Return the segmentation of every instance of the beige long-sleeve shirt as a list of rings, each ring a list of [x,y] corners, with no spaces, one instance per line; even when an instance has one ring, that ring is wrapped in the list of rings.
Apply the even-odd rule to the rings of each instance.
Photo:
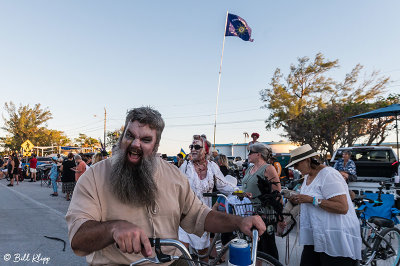
[[[178,227],[180,226],[188,232],[199,235],[203,235],[205,219],[210,209],[199,200],[193,192],[186,177],[174,166],[157,157],[157,166],[154,177],[158,187],[155,210],[149,211],[144,207],[137,207],[121,203],[111,192],[108,180],[111,172],[111,158],[95,164],[78,179],[66,217],[69,233],[70,243],[81,225],[89,220],[99,221],[120,220],[126,220],[142,228],[149,237],[171,238],[178,239]],[[92,253],[86,257],[88,263],[92,265],[104,265],[127,264],[142,258],[142,255],[123,253],[114,245],[110,245],[101,250]]]

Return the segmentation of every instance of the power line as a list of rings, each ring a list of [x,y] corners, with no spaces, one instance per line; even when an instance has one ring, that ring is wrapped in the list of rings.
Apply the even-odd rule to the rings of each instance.
[[[165,119],[174,119],[189,118],[206,117],[214,116],[216,114],[214,113],[212,114],[194,115],[189,116],[185,116],[169,117],[165,117]],[[220,113],[219,115],[229,114],[236,113],[246,112],[251,111],[260,110],[260,108],[251,108],[253,109],[236,110],[238,111],[224,112]],[[111,118],[107,120],[126,120],[124,119]]]
[[[243,123],[254,122],[265,121],[265,119],[257,119],[255,120],[245,120],[239,121],[221,122],[217,123],[217,125],[232,124]],[[215,125],[212,123],[206,123],[202,124],[194,124],[176,125],[166,125],[166,127],[179,127],[196,126],[204,126]]]

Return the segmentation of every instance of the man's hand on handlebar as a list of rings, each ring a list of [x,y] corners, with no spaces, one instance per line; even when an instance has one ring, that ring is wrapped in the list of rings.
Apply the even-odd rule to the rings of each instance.
[[[252,232],[250,231],[255,227],[258,231],[260,237],[264,232],[265,232],[266,228],[265,224],[261,218],[261,217],[257,215],[255,216],[244,217],[239,225],[239,229],[245,234],[249,236],[252,236]]]
[[[116,243],[121,251],[128,253],[133,253],[137,254],[141,252],[143,256],[148,257],[152,255],[152,250],[150,242],[147,235],[144,232],[144,231],[135,225],[129,222],[120,220],[122,221],[116,221],[113,225],[112,231],[112,235]]]

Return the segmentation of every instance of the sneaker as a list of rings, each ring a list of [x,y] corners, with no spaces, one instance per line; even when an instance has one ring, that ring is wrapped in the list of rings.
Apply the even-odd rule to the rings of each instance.
[[[57,197],[59,195],[57,194],[53,194],[55,193],[51,194],[50,195],[50,196]]]
[[[6,185],[10,187],[14,185],[12,184],[8,184],[9,185]]]
[[[35,182],[32,180],[28,181],[31,182]]]

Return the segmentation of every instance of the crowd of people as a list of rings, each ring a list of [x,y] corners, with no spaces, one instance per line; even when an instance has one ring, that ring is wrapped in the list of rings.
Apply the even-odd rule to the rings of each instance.
[[[249,202],[258,203],[262,193],[281,193],[280,174],[282,168],[273,160],[272,151],[266,144],[258,142],[259,134],[254,132],[248,147],[248,162],[240,188],[236,178],[231,175],[226,155],[218,153],[204,135],[194,135],[187,155],[178,154],[175,165],[166,162],[166,156],[158,156],[157,152],[164,126],[164,122],[159,112],[148,107],[134,108],[127,115],[123,133],[113,151],[112,159],[105,160],[104,154],[96,154],[90,158],[71,153],[61,161],[54,156],[49,178],[53,184],[53,197],[58,196],[56,181],[61,178],[62,188],[67,200],[71,200],[66,217],[71,246],[76,255],[87,256],[88,264],[128,264],[140,258],[137,254],[149,257],[153,252],[147,237],[178,238],[185,246],[197,249],[200,254],[205,254],[210,246],[210,233],[228,233],[238,229],[248,235],[253,227],[258,228],[260,235],[258,249],[279,259],[274,232],[264,233],[267,227],[260,216],[242,217],[225,213],[219,198],[214,205],[211,198],[202,196],[207,192],[218,191],[228,196],[240,189]],[[344,153],[343,158],[333,168],[319,162],[319,154],[308,145],[304,145],[290,152],[291,158],[287,167],[293,167],[301,172],[304,179],[299,192],[289,198],[292,204],[300,205],[300,244],[304,246],[300,265],[356,265],[361,258],[361,241],[359,225],[346,182],[356,179],[356,170],[349,153]],[[7,164],[11,187],[18,182],[18,173],[16,169],[19,164],[17,156],[11,155]],[[36,159],[34,155],[30,161],[32,183],[36,181]],[[280,220],[275,231],[283,230],[287,224]],[[269,191],[260,186],[260,178],[269,185]],[[278,203],[284,205],[281,197]]]
[[[89,168],[96,163],[107,158],[109,154],[105,151],[101,151],[93,155],[89,154],[77,154],[69,153],[65,158],[59,154],[56,156],[50,158],[52,162],[49,171],[44,170],[47,168],[42,169],[43,172],[40,178],[43,179],[49,180],[49,186],[51,185],[53,189],[53,193],[49,195],[53,197],[58,197],[58,187],[57,182],[62,182],[62,191],[65,195],[66,200],[70,201],[75,185],[81,175]],[[17,153],[13,153],[8,156],[7,160],[0,156],[0,179],[5,178],[11,180],[7,186],[12,187],[19,184],[21,182],[30,177],[30,182],[37,182],[38,162],[36,154],[33,154],[28,160],[27,168],[23,170],[23,160],[21,156],[17,155]]]

